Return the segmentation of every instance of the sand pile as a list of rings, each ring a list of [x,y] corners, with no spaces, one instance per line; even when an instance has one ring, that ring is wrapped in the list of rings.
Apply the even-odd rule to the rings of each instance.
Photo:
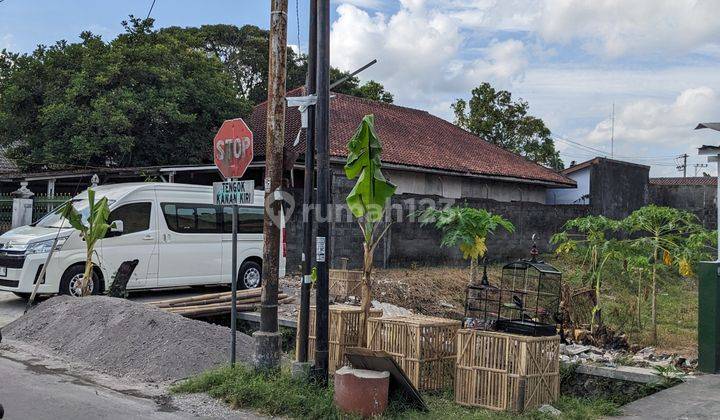
[[[92,369],[108,374],[121,377],[129,376],[147,382],[177,380],[229,362],[230,329],[164,312],[147,305],[126,300],[101,296],[77,298],[58,296],[42,303],[25,315],[4,327],[2,332],[4,337],[40,346],[70,360],[89,365]],[[253,342],[251,337],[238,332],[237,337],[237,360],[249,362],[252,355]]]

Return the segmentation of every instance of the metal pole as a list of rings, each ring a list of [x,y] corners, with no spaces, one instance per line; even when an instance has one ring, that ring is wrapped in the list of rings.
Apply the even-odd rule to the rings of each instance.
[[[237,231],[238,209],[238,205],[233,205],[232,208],[232,262],[231,303],[231,357],[230,355],[231,366],[234,367],[236,359],[236,336],[237,310],[237,277],[238,273],[237,258]]]
[[[270,29],[266,149],[265,154],[266,162],[264,183],[266,210],[263,229],[264,235],[262,277],[261,314],[260,330],[254,333],[255,343],[255,366],[260,369],[279,369],[281,353],[281,337],[278,331],[278,320],[277,307],[280,243],[280,223],[275,224],[270,216],[270,212],[280,217],[281,213],[282,196],[283,158],[285,138],[285,119],[287,27],[287,14],[288,4],[287,0],[272,0]]]
[[[313,239],[312,224],[313,214],[311,207],[313,194],[315,133],[315,106],[311,104],[308,108],[308,126],[306,132],[306,141],[303,204],[307,212],[307,219],[303,220],[303,278],[301,286],[301,296],[300,300],[298,358],[298,362],[308,362],[309,311],[311,290],[312,251]],[[310,1],[308,67],[306,85],[306,95],[316,94],[317,27],[317,4],[314,0]]]
[[[328,150],[329,146],[329,75],[330,67],[329,63],[330,7],[329,0],[317,0],[317,94],[316,117],[317,140],[318,188],[317,197],[320,214],[316,244],[317,280],[316,303],[316,333],[315,352],[316,378],[320,384],[327,384],[328,376],[328,313],[329,309],[328,270],[330,231],[328,220],[329,192],[329,180],[330,174]]]
[[[720,155],[718,155],[717,170],[717,178],[716,197],[715,202],[716,200],[716,210],[717,212],[716,227],[718,239],[717,250],[717,257],[716,261],[720,262]]]

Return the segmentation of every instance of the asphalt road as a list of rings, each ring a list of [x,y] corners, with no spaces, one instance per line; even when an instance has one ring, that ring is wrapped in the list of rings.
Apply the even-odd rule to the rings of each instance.
[[[0,404],[4,405],[5,415],[4,419],[33,419],[37,420],[52,419],[183,419],[194,417],[186,413],[178,412],[171,406],[147,397],[142,397],[124,394],[86,381],[67,372],[47,369],[39,365],[34,365],[27,362],[0,357]]]

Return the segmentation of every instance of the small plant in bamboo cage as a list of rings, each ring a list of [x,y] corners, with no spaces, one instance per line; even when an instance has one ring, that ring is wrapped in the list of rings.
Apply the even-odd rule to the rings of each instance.
[[[616,231],[619,225],[619,221],[602,216],[585,216],[567,221],[563,227],[563,231],[552,236],[551,242],[557,245],[556,254],[573,254],[583,259],[583,265],[588,266],[587,275],[588,283],[595,289],[595,305],[592,311],[591,328],[601,325],[602,321],[601,310],[601,290],[605,266],[612,258],[619,257],[617,250],[617,241],[608,235]]]
[[[89,286],[92,274],[93,266],[93,254],[97,241],[105,237],[109,229],[114,226],[108,224],[108,218],[110,213],[108,201],[107,197],[103,197],[99,200],[95,202],[95,191],[91,188],[87,190],[88,200],[88,213],[86,218],[69,202],[61,209],[61,216],[68,220],[72,227],[79,231],[82,238],[85,242],[86,246],[86,260],[84,273],[81,281],[79,295],[85,296],[91,293]]]
[[[450,247],[457,246],[463,254],[463,258],[468,259],[470,263],[471,284],[477,284],[478,259],[484,256],[487,251],[486,241],[488,236],[492,234],[500,227],[511,233],[515,231],[514,225],[509,221],[498,215],[493,214],[483,209],[479,209],[466,206],[455,206],[440,210],[430,207],[419,213],[422,225],[431,224],[443,232],[442,246]]]
[[[363,332],[370,312],[372,285],[373,255],[378,244],[391,226],[390,221],[380,230],[384,217],[386,204],[395,192],[396,186],[387,180],[381,172],[381,159],[382,147],[381,142],[374,129],[374,115],[366,115],[348,144],[348,157],[344,169],[348,180],[357,179],[356,184],[347,197],[346,201],[352,214],[356,217],[363,236],[363,275],[361,287],[361,304],[363,311],[362,320]],[[360,339],[360,345],[364,346],[366,339],[366,334],[362,333]]]

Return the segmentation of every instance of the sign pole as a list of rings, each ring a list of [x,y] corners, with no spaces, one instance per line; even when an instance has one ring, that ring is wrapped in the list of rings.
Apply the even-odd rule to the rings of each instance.
[[[232,266],[231,301],[231,329],[232,333],[231,342],[231,367],[234,367],[236,358],[237,318],[237,278],[238,274],[237,259],[237,232],[238,208],[237,204],[233,204],[232,207]]]

